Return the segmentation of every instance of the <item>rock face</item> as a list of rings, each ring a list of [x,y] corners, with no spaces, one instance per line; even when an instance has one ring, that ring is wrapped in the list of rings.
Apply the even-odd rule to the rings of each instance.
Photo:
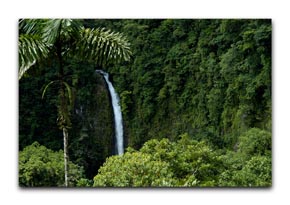
[[[108,92],[107,86],[102,76],[95,74],[94,76],[83,80],[79,85],[76,92],[76,102],[74,116],[74,125],[72,131],[72,140],[70,150],[73,160],[85,168],[87,177],[91,177],[95,175],[99,167],[109,155],[115,154],[114,126],[113,115],[111,104],[110,94]]]
[[[91,178],[96,175],[98,169],[103,163],[107,157],[116,154],[115,149],[114,117],[111,102],[111,98],[105,81],[103,77],[95,73],[93,68],[83,66],[79,70],[78,77],[69,82],[72,86],[73,98],[74,104],[71,109],[71,116],[72,126],[68,131],[69,160],[84,167],[87,178]],[[55,151],[63,149],[62,133],[59,129],[56,123],[57,115],[57,109],[54,102],[56,101],[58,95],[57,90],[52,87],[47,91],[45,98],[41,99],[41,87],[49,80],[47,75],[41,76],[42,75],[32,78],[20,80],[19,93],[20,97],[19,108],[19,148],[20,150],[36,141]]]

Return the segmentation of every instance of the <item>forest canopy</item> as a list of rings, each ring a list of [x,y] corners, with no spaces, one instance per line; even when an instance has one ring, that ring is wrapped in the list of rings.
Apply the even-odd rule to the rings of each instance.
[[[61,58],[63,87],[67,101],[63,101],[68,106],[65,117],[69,117],[69,123],[64,125],[69,134],[68,146],[69,160],[71,164],[71,177],[75,177],[69,186],[88,186],[145,187],[149,186],[176,187],[190,186],[207,187],[267,187],[272,185],[272,162],[271,158],[272,136],[271,50],[272,44],[272,24],[270,19],[79,19],[76,24],[68,24],[83,29],[80,33],[71,35],[60,35],[63,45]],[[64,179],[53,173],[64,174],[60,164],[62,159],[56,160],[63,149],[63,133],[57,121],[60,115],[60,92],[56,82],[59,78],[59,64],[50,47],[40,42],[37,52],[42,51],[38,58],[33,59],[33,65],[25,61],[24,66],[32,65],[22,76],[19,83],[19,186],[64,186]],[[125,149],[124,155],[116,156],[113,112],[109,92],[104,78],[96,73],[95,69],[102,69],[110,74],[110,80],[119,95],[123,118]],[[97,52],[93,58],[88,58],[91,50],[98,48],[89,46],[93,41],[83,39],[91,39],[102,30],[113,39],[111,47],[118,38],[126,54],[116,62],[113,58],[105,63],[98,63]],[[25,45],[37,44],[41,36],[26,41],[28,29],[20,24],[19,29],[19,46],[25,50]],[[90,49],[75,56],[77,52],[74,48]],[[28,151],[33,162],[23,157]],[[47,156],[37,156],[45,151]],[[76,36],[82,40],[75,41]],[[38,176],[44,177],[42,182]],[[48,35],[47,39],[53,38]]]

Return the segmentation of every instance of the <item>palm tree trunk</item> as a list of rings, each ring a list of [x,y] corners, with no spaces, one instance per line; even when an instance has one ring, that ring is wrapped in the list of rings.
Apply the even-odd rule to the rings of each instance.
[[[63,130],[64,144],[64,162],[65,178],[65,187],[68,187],[68,172],[69,168],[68,164],[69,160],[68,151],[68,132],[66,128],[64,126]]]
[[[69,183],[68,180],[69,176],[69,164],[68,145],[68,127],[69,123],[68,110],[66,102],[65,94],[64,90],[63,83],[61,84],[60,93],[60,106],[59,115],[61,120],[60,125],[63,132],[64,154],[64,161],[65,187],[68,187]]]
[[[58,61],[59,63],[59,71],[60,91],[60,106],[59,108],[60,126],[63,132],[64,150],[64,161],[65,183],[65,187],[68,187],[69,183],[69,179],[68,181],[69,175],[69,164],[68,145],[68,133],[67,126],[70,124],[68,109],[66,101],[64,83],[64,71],[61,50],[61,42],[59,39],[56,43]]]

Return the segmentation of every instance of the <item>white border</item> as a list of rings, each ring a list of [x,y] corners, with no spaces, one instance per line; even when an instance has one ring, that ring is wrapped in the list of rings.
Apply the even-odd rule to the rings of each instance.
[[[74,204],[94,203],[99,204],[111,202],[115,204],[149,204],[153,203],[172,204],[181,204],[185,203],[200,204],[273,204],[280,200],[285,204],[290,201],[289,194],[289,146],[289,115],[289,84],[290,80],[289,69],[289,41],[290,35],[289,28],[289,7],[286,1],[265,1],[244,0],[240,1],[226,0],[214,0],[188,1],[184,0],[174,1],[165,1],[149,0],[145,1],[129,0],[82,1],[52,0],[46,2],[34,0],[19,1],[12,0],[8,1],[1,1],[0,5],[1,23],[0,39],[1,73],[1,93],[0,117],[1,133],[0,153],[1,159],[0,203],[19,204],[56,204],[68,202]],[[57,17],[62,18],[68,17],[79,18],[272,18],[273,26],[273,59],[272,63],[273,77],[273,172],[273,189],[257,189],[253,190],[243,189],[163,189],[103,190],[65,190],[61,189],[49,190],[22,190],[17,187],[17,180],[18,112],[17,50],[17,20],[22,17],[33,18]]]

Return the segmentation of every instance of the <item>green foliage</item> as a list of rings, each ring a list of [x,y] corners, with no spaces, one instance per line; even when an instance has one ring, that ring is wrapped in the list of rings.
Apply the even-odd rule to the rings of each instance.
[[[132,102],[131,98],[132,92],[130,91],[124,91],[120,94],[121,102],[122,115],[127,117],[129,113],[130,109],[131,105],[132,107]]]
[[[53,71],[49,70],[46,76],[53,76],[52,82],[58,82],[58,88],[57,97],[53,101],[57,108],[57,121],[58,127],[64,131],[72,127],[71,118],[75,96],[73,96],[74,89],[70,86],[70,82],[76,84],[76,79],[72,79],[74,73],[75,63],[79,66],[85,64],[84,61],[91,64],[91,68],[96,65],[101,66],[112,64],[119,61],[129,61],[131,53],[128,42],[122,34],[113,32],[100,28],[96,29],[85,28],[80,20],[64,19],[22,19],[19,24],[19,75],[19,81],[27,73],[29,68],[33,66],[36,68],[46,70],[47,67],[53,67]],[[46,84],[43,91],[44,96],[48,87],[51,83]],[[104,158],[109,154],[105,153],[100,159]],[[66,145],[63,150],[67,152],[68,148]],[[65,145],[67,144],[65,139]]]
[[[272,142],[271,133],[267,132],[267,131],[256,128],[252,128],[239,137],[239,142],[238,151],[247,156],[258,155],[262,155],[271,154],[271,149],[272,145],[271,140]]]
[[[132,51],[132,61],[116,65],[109,64],[114,57],[107,61],[107,66],[99,68],[108,71],[115,88],[119,94],[123,115],[125,139],[125,145],[136,149],[142,148],[152,161],[165,162],[169,173],[175,178],[170,185],[181,186],[248,186],[271,185],[269,173],[261,170],[263,182],[255,181],[250,164],[260,165],[253,156],[265,161],[265,167],[269,167],[271,148],[272,95],[271,90],[271,19],[220,19],[216,20],[166,19],[142,19],[86,20],[62,21],[64,30],[60,35],[62,41],[64,79],[71,88],[73,103],[70,115],[72,124],[70,143],[71,160],[85,167],[87,179],[96,175],[98,169],[113,152],[113,118],[106,86],[101,78],[94,75],[95,63],[104,61],[96,56],[101,50],[88,49],[102,44],[102,39],[94,38],[102,35],[98,33],[102,31],[109,36],[103,38],[115,40],[117,32],[126,35]],[[60,101],[53,95],[58,95],[55,85],[50,86],[45,98],[41,101],[41,87],[56,79],[59,65],[54,57],[46,61],[36,60],[35,69],[30,69],[25,73],[34,77],[29,80],[22,78],[20,82],[19,119],[20,150],[36,140],[55,150],[59,150],[62,146],[59,134],[55,128],[56,110],[55,103]],[[44,29],[45,24],[37,25],[36,21],[30,20],[29,25],[21,23],[20,34],[42,38],[43,34],[35,33],[36,28]],[[179,137],[183,133],[188,133],[196,142],[189,141],[189,146],[182,146]],[[72,28],[77,28],[80,23],[85,28],[75,34]],[[88,37],[79,43],[74,38],[79,36]],[[106,55],[109,55],[110,47],[114,45],[113,41],[107,45]],[[195,175],[190,174],[190,167],[196,167]],[[51,50],[47,57],[55,55],[56,50]],[[120,52],[130,53],[125,47]],[[185,153],[180,158],[175,152]],[[195,161],[200,157],[205,163]],[[120,59],[125,60],[126,53]],[[175,155],[176,164],[172,163]],[[106,30],[96,28],[106,27]],[[245,176],[249,174],[249,181]],[[34,43],[28,41],[27,45]],[[199,153],[197,146],[201,149]]]
[[[271,173],[272,173],[271,158],[266,156],[254,156],[248,161],[242,169],[242,170],[236,172],[233,178],[233,181],[237,184],[241,186],[253,186],[257,187],[266,186],[271,186],[272,182],[270,181],[272,180]]]
[[[130,46],[126,39],[122,34],[109,31],[102,28],[92,29],[88,28],[84,28],[79,20],[65,19],[24,19],[20,21],[19,29],[20,27],[19,44],[19,57],[20,61],[19,80],[27,70],[37,61],[47,58],[49,53],[60,55],[61,52],[62,58],[71,57],[79,60],[86,59],[87,61],[94,60],[93,64],[103,65],[108,62],[115,62],[119,60],[129,61],[131,53],[129,46]]]
[[[121,60],[129,61],[131,53],[130,49],[130,45],[122,34],[113,32],[109,30],[105,30],[104,28],[99,28],[95,29],[85,28],[87,29],[82,28],[80,32],[80,39],[77,43],[77,54],[83,58],[89,60],[91,59],[93,62],[99,65],[105,65],[111,61],[115,62]]]
[[[19,152],[19,186],[38,187],[49,187],[64,186],[64,174],[63,151],[55,152],[41,145],[37,142],[34,142],[33,144],[24,148],[24,150]],[[80,178],[83,177],[83,168],[77,165],[70,162],[69,165],[70,169],[69,184],[71,186],[75,186]]]
[[[93,183],[93,181],[85,178],[80,178],[82,179],[79,179],[76,186],[79,187],[92,187]]]
[[[56,82],[54,81],[52,81],[48,83],[44,88],[42,92],[42,98],[44,98],[46,92],[49,86],[53,84],[54,83]]]
[[[49,52],[50,46],[44,42],[42,40],[39,36],[35,35],[24,34],[20,36],[19,35],[19,40],[18,44],[19,50],[19,66],[20,64],[19,73],[19,80],[28,70],[28,69],[38,61],[42,59],[47,57]]]
[[[99,169],[99,174],[94,177],[94,186],[97,187],[101,186],[116,187],[145,187],[166,186],[171,186],[174,184],[174,180],[172,178],[172,173],[168,170],[168,163],[151,159],[153,158],[148,154],[143,153],[139,152],[128,152],[121,156],[115,156],[108,158],[104,165]]]
[[[22,78],[19,84],[19,150],[23,150],[25,146],[31,145],[34,141],[38,141],[40,144],[44,145],[48,148],[54,150],[58,150],[63,148],[63,142],[61,141],[62,137],[61,133],[56,125],[57,113],[57,107],[55,106],[57,99],[57,94],[56,84],[52,84],[48,89],[46,93],[44,98],[42,100],[42,85],[47,84],[53,80],[49,75],[43,76],[41,72],[45,72],[51,70],[50,68],[35,74],[35,78]]]
[[[242,134],[239,138],[239,144],[236,152],[228,152],[227,154],[220,157],[223,162],[225,167],[225,171],[221,173],[219,180],[219,186],[229,186],[250,187],[267,186],[267,187],[272,185],[272,181],[271,142],[271,133],[257,128],[253,128]]]
[[[248,160],[248,161],[240,159],[241,163],[239,167],[234,169],[233,170],[233,165],[237,166],[238,165],[233,163],[231,167],[229,167],[229,169],[224,171],[220,176],[219,181],[219,186],[236,187],[268,187],[272,185],[272,168],[271,157],[269,156],[253,156],[253,157]],[[236,159],[239,157],[235,157]]]
[[[70,160],[79,165],[84,167],[85,171],[86,177],[92,179],[96,174],[98,169],[103,163],[107,157],[113,154],[114,144],[113,145],[114,134],[113,115],[110,100],[110,96],[106,88],[106,84],[102,77],[95,74],[92,66],[85,63],[81,65],[77,64],[70,65],[70,69],[73,69],[75,74],[72,91],[72,98],[74,102],[72,106],[71,121],[72,125],[69,142],[69,150]],[[34,74],[34,78],[22,78],[20,82],[19,92],[20,96],[19,101],[19,149],[22,150],[27,146],[36,141],[50,149],[55,150],[63,149],[62,134],[56,125],[57,111],[56,103],[57,99],[59,83],[54,83],[47,88],[44,98],[42,100],[42,85],[47,84],[52,81],[53,77],[52,68],[47,68],[40,73]],[[41,73],[47,73],[44,75]]]
[[[126,63],[123,67],[128,67],[127,72],[121,71],[121,67],[112,67],[111,72],[118,74],[118,79],[127,79],[125,84],[122,80],[117,80],[114,84],[119,92],[131,92],[130,99],[133,103],[130,107],[130,118],[125,118],[125,124],[128,131],[128,143],[135,148],[139,148],[148,140],[154,138],[160,139],[166,136],[171,139],[185,132],[192,134],[197,139],[204,139],[219,148],[232,147],[237,141],[240,134],[253,127],[270,130],[271,114],[271,21],[266,19],[252,20],[193,20],[159,19],[157,20],[135,20],[113,21],[108,25],[124,33],[132,43],[133,60],[129,67]],[[127,99],[127,95],[121,97],[121,98]],[[93,22],[98,24],[98,20]]]
[[[175,186],[212,186],[216,185],[217,177],[220,172],[220,166],[221,162],[217,159],[216,153],[211,150],[204,142],[199,142],[189,139],[189,136],[186,134],[181,136],[181,139],[177,142],[171,142],[167,139],[163,139],[159,141],[154,139],[147,142],[144,145],[139,151],[132,150],[126,153],[122,156],[116,156],[108,158],[105,164],[100,168],[99,173],[94,179],[94,186],[157,186],[162,187]]]
[[[175,187],[190,187],[194,186],[203,187],[225,186],[248,187],[271,186],[271,158],[269,147],[264,147],[262,152],[248,153],[248,149],[242,150],[241,149],[237,152],[229,151],[225,154],[217,150],[211,149],[209,145],[203,141],[191,140],[188,134],[183,134],[178,141],[172,142],[165,138],[161,140],[154,139],[147,141],[139,151],[129,148],[124,155],[109,157],[94,178],[94,186],[113,186],[138,187],[142,186]],[[260,133],[268,133],[262,130],[252,129]],[[253,132],[251,131],[240,137],[243,141],[246,134]]]
[[[217,175],[219,172],[220,163],[215,152],[204,142],[200,142],[193,140],[186,134],[180,136],[180,140],[176,142],[171,142],[167,139],[162,139],[161,141],[153,140],[146,142],[140,151],[144,153],[150,153],[155,160],[160,160],[169,163],[170,167],[178,181],[178,186],[185,186],[189,185],[194,178],[194,185],[199,186],[213,186],[215,183]]]
[[[87,59],[87,61],[94,60],[93,64],[102,65],[108,61],[129,60],[131,54],[127,40],[121,34],[108,31],[101,29],[85,29],[78,20],[64,19],[47,19],[41,20],[35,19],[33,20],[25,19],[20,21],[19,51],[20,59],[19,80],[27,70],[38,60],[47,58],[48,51],[50,53],[51,57],[57,59],[58,67],[59,71],[58,76],[60,84],[59,91],[59,95],[60,101],[58,105],[58,124],[61,129],[71,127],[70,116],[70,108],[67,102],[66,95],[71,102],[71,89],[64,79],[64,59],[73,57],[78,60]],[[28,60],[24,58],[27,56],[31,56]],[[67,90],[68,95],[65,94],[65,87]],[[37,38],[38,41],[33,40]]]

